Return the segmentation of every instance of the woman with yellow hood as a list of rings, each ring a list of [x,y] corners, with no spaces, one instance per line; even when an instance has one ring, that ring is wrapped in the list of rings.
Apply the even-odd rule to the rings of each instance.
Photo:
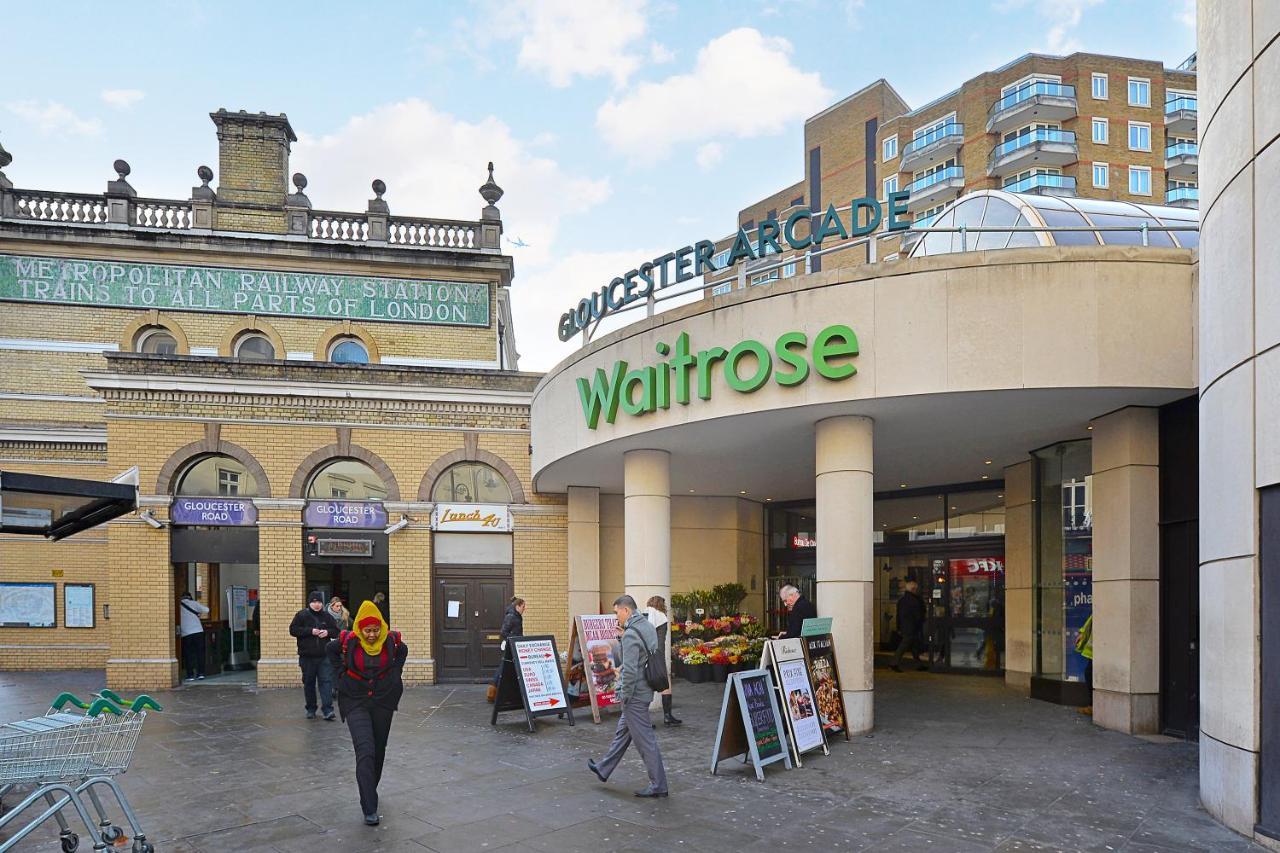
[[[335,672],[339,712],[349,728],[356,757],[356,776],[365,824],[375,826],[380,822],[377,788],[381,777],[392,720],[403,692],[402,671],[407,655],[407,649],[398,632],[391,631],[380,610],[371,600],[361,604],[354,621],[354,631],[345,631],[328,645],[327,654]]]

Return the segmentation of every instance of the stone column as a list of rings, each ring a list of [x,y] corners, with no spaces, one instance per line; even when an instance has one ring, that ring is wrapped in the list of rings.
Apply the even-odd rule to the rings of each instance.
[[[301,685],[296,640],[287,632],[293,617],[306,603],[305,575],[302,560],[302,512],[304,501],[297,499],[269,499],[259,498],[254,500],[259,512],[258,528],[259,542],[259,619],[261,656],[257,666],[257,679],[259,687],[292,687]]]
[[[1031,676],[1034,670],[1034,600],[1033,583],[1035,559],[1034,460],[1029,460],[1004,468],[1005,494],[1005,684],[1029,696]]]
[[[417,685],[434,683],[434,670],[432,640],[434,617],[432,610],[430,511],[417,507],[390,504],[388,509],[391,519],[398,520],[400,515],[407,515],[411,521],[408,526],[390,535],[388,539],[388,578],[392,628],[400,632],[410,652],[402,675],[406,684]],[[360,602],[352,602],[352,617]]]
[[[1094,421],[1092,454],[1093,526],[1093,694],[1094,721],[1103,727],[1131,734],[1155,734],[1159,729],[1160,650],[1159,541],[1159,416],[1155,408],[1127,407]]]
[[[598,613],[600,606],[600,511],[599,488],[570,486],[568,490],[568,603],[570,619],[582,614]]]
[[[107,529],[110,588],[110,619],[108,625],[111,646],[106,667],[107,686],[115,690],[139,691],[169,689],[178,683],[175,628],[177,615],[173,568],[170,559],[169,529],[155,529],[135,514],[110,522]],[[151,511],[157,520],[166,521],[168,502],[167,498],[149,505],[144,498],[142,511]]]
[[[664,450],[638,449],[624,453],[624,579],[626,592],[634,597],[642,609],[649,597],[656,594],[670,599],[671,528],[670,523],[670,454]]]
[[[816,463],[817,605],[820,616],[833,616],[833,635],[851,733],[868,732],[873,726],[873,611],[874,607],[873,510],[873,421],[865,416],[838,416],[816,423]]]

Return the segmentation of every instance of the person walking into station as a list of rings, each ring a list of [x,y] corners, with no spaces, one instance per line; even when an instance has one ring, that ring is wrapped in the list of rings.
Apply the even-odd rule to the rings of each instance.
[[[351,618],[350,613],[344,605],[341,598],[337,595],[333,595],[327,608],[327,612],[334,620],[339,632],[351,629]]]
[[[776,638],[798,638],[802,636],[802,626],[805,619],[818,617],[815,605],[804,597],[794,585],[787,584],[780,588],[779,597],[788,611],[786,631],[778,634]]]
[[[919,671],[925,671],[929,669],[928,665],[922,662],[920,654],[925,617],[925,607],[923,599],[918,592],[918,581],[909,578],[905,584],[905,590],[897,603],[897,628],[901,638],[890,668],[896,672],[902,672],[900,666],[904,655],[909,648]]]
[[[664,656],[664,660],[669,662],[671,658],[670,637],[670,622],[666,609],[666,601],[662,596],[654,595],[647,601],[645,613],[647,620],[654,626],[658,639],[658,649]],[[668,670],[668,686],[660,693],[660,702],[664,717],[664,726],[679,726],[683,723],[672,714],[673,700],[669,668]],[[651,711],[657,708],[651,704]]]
[[[646,617],[638,612],[636,600],[631,595],[622,595],[614,601],[614,611],[622,631],[622,683],[616,690],[622,709],[612,743],[600,762],[588,758],[588,767],[602,782],[606,782],[634,740],[647,771],[649,782],[647,787],[634,793],[638,797],[668,797],[668,784],[654,728],[649,716],[649,706],[654,694],[644,675],[647,657],[660,653],[656,632]]]
[[[375,603],[365,600],[357,611],[354,631],[346,631],[327,644],[328,660],[337,679],[338,708],[349,730],[356,759],[356,778],[364,821],[369,827],[380,823],[378,788],[382,775],[390,729],[403,691],[402,671],[409,652],[399,633],[392,631]]]
[[[526,609],[527,605],[524,599],[518,596],[513,596],[508,603],[500,629],[500,639],[502,643],[503,654],[505,655],[505,645],[509,638],[523,636],[523,615]],[[498,665],[487,691],[487,701],[491,703],[496,699],[498,681],[502,672],[504,659],[501,655]]]
[[[181,636],[182,654],[187,682],[206,679],[206,640],[201,616],[206,615],[210,612],[208,607],[195,600],[189,592],[183,592],[179,601],[179,628]]]
[[[308,604],[294,616],[289,629],[290,634],[296,638],[299,663],[302,674],[306,715],[307,719],[315,719],[317,710],[317,687],[319,691],[319,706],[325,720],[331,721],[335,719],[332,700],[333,674],[331,669],[326,663],[326,648],[329,642],[338,636],[339,630],[333,618],[325,609],[323,593],[317,589],[310,594]]]

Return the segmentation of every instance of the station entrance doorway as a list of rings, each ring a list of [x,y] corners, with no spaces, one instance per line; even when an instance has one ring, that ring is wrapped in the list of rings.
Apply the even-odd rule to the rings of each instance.
[[[304,528],[304,589],[299,591],[298,608],[305,606],[308,594],[313,590],[319,590],[327,604],[334,595],[341,599],[353,618],[362,602],[368,599],[378,604],[387,620],[392,621],[389,579],[388,538],[385,533],[344,529]]]
[[[173,620],[175,625],[182,625],[181,596],[188,592],[194,600],[209,610],[199,618],[204,628],[204,672],[209,679],[234,672],[252,670],[260,656],[257,608],[259,580],[257,527],[173,526],[170,537],[170,557],[174,578]],[[180,672],[188,672],[182,642],[176,642],[176,651]]]

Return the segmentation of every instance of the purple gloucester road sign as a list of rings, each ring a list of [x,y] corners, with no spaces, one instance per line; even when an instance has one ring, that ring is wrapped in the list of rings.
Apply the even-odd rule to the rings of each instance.
[[[250,499],[208,497],[178,497],[173,500],[170,511],[170,518],[174,525],[244,526],[256,525],[258,515],[256,507]]]
[[[330,500],[307,501],[304,511],[304,522],[307,526],[325,528],[384,528],[387,524],[387,514],[382,502]]]

